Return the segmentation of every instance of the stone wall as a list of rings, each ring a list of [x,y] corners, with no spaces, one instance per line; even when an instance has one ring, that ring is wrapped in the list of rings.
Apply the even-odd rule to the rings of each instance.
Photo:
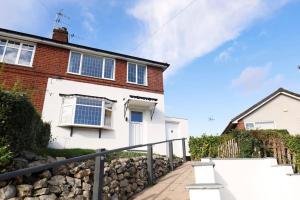
[[[78,200],[87,199],[91,199],[92,195],[93,182],[94,160],[88,160],[84,162],[73,163],[56,168],[51,170],[47,170],[40,173],[16,178],[12,180],[0,182],[0,199],[21,200],[21,199],[30,200],[45,200],[66,199],[70,200],[74,199]],[[137,157],[135,158],[125,158],[115,159],[110,162],[105,162],[105,170],[104,185],[103,189],[104,199],[130,199],[135,194],[143,190],[148,185],[147,164],[147,157]],[[170,166],[167,158],[162,156],[154,156],[153,172],[156,179],[164,175],[170,171]],[[181,159],[175,159],[174,166],[176,167],[182,164]]]

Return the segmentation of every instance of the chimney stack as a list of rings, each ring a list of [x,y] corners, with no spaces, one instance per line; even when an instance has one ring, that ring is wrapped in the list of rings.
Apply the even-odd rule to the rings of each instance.
[[[68,43],[68,32],[66,27],[62,27],[58,28],[54,28],[53,31],[52,39],[58,41]]]

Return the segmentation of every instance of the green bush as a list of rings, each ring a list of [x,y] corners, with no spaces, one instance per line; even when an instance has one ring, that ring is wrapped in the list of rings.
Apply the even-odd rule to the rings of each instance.
[[[9,150],[8,146],[4,146],[0,147],[0,173],[4,167],[10,163],[13,157],[13,153]]]
[[[218,147],[223,144],[227,141],[234,138],[237,143],[240,150],[240,154],[238,156],[242,158],[247,158],[265,156],[270,156],[271,152],[264,146],[264,142],[274,139],[282,141],[286,148],[288,148],[291,152],[295,154],[297,163],[300,168],[300,136],[293,136],[289,134],[286,130],[260,130],[240,131],[234,130],[228,134],[219,136],[211,136],[203,135],[199,137],[190,137],[189,144],[190,151],[192,159],[197,160],[201,159],[203,157],[218,157]],[[267,155],[263,155],[263,153],[267,153]]]
[[[0,89],[0,146],[4,146],[9,145],[10,149],[14,152],[18,153],[24,150],[36,151],[47,146],[50,139],[50,126],[48,123],[44,123],[25,93],[17,92],[11,92],[5,91]]]

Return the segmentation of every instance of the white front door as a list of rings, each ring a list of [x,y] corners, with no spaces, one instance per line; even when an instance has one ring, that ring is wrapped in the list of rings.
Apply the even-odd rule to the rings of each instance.
[[[133,111],[131,111],[130,114],[130,131],[129,129],[130,145],[133,146],[131,145],[136,145],[143,144],[143,112]]]

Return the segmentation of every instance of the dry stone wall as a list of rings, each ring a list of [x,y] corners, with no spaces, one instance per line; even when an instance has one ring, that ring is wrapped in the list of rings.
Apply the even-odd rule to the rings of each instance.
[[[12,180],[4,181],[0,182],[0,200],[4,199],[17,200],[54,200],[58,199],[65,200],[80,200],[91,199],[93,188],[93,175],[95,162],[92,160],[88,160],[84,162],[73,163],[39,173],[16,178]],[[147,164],[147,157],[137,157],[135,158],[125,158],[115,159],[110,162],[106,162],[104,171],[105,173],[104,180],[103,195],[104,199],[113,199],[117,200],[130,199],[135,194],[143,190],[148,185]],[[170,171],[170,167],[168,159],[162,156],[154,156],[153,172],[156,180]],[[175,159],[173,164],[175,168],[183,163],[181,159]],[[34,162],[38,165],[38,160]]]

